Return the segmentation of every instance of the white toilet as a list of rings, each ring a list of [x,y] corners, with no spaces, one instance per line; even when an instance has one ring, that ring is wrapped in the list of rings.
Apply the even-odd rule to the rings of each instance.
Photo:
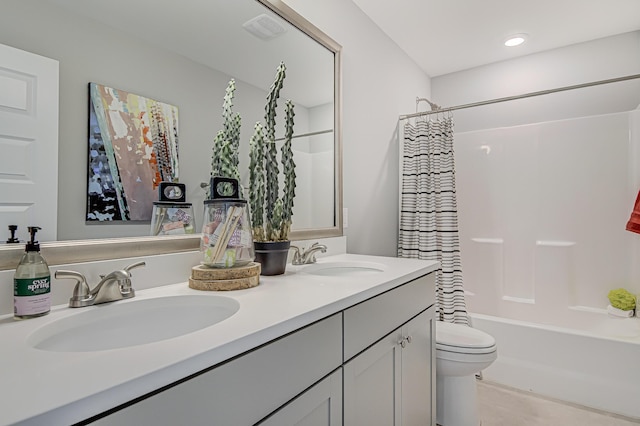
[[[475,374],[492,364],[497,358],[496,341],[492,336],[482,331],[463,325],[436,321],[436,394],[437,424],[443,426],[476,426],[480,425],[477,406],[476,381]]]

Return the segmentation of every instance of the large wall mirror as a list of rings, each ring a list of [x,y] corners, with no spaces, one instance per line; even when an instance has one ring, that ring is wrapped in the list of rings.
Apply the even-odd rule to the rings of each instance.
[[[283,118],[284,99],[291,99],[295,105],[294,155],[296,162],[297,186],[291,239],[307,239],[342,235],[342,203],[340,99],[340,46],[279,0],[182,0],[5,0],[0,18],[0,43],[57,60],[60,65],[57,233],[53,241],[42,238],[50,263],[58,263],[189,250],[197,248],[200,235],[173,237],[150,237],[150,223],[111,223],[86,221],[88,96],[88,82],[106,85],[177,106],[179,111],[179,182],[187,184],[187,201],[193,203],[198,233],[206,191],[200,184],[209,180],[213,140],[222,123],[222,104],[226,86],[231,77],[237,81],[233,109],[242,116],[240,156],[241,184],[248,184],[248,145],[256,121],[263,121],[266,96],[280,61],[286,64],[287,74],[279,103],[277,137],[284,133]],[[0,248],[0,269],[12,268],[22,248],[4,245]],[[254,27],[253,34],[245,27]]]

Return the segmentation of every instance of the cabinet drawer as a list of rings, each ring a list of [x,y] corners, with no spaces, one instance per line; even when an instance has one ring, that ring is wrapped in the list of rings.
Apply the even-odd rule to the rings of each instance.
[[[309,384],[319,380],[341,365],[341,322],[340,313],[330,317],[257,349],[216,368],[125,408],[94,423],[101,425],[121,425],[128,424],[151,425],[177,425],[181,424],[198,425],[226,425],[241,426],[254,424],[307,388]]]
[[[430,306],[435,303],[435,273],[431,273],[359,304],[344,311],[344,361],[348,360],[375,342]]]

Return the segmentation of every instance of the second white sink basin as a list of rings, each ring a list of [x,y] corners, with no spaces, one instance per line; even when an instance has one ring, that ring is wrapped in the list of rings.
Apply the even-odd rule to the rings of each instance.
[[[212,296],[185,295],[123,301],[93,306],[76,314],[53,321],[39,328],[27,337],[27,343],[37,349],[60,352],[85,352],[115,349],[151,343],[173,338],[197,331],[223,321],[237,312],[240,306],[236,300],[223,296]]]
[[[385,271],[385,265],[373,262],[357,261],[336,261],[334,262],[326,262],[318,263],[303,267],[299,272],[301,273],[324,276],[336,276],[340,277],[359,276],[373,275]]]

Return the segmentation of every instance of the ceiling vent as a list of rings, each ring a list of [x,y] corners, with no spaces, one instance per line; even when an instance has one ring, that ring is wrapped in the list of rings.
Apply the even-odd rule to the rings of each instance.
[[[286,29],[278,22],[273,18],[265,14],[261,14],[243,24],[243,26],[248,32],[261,39],[266,40],[270,40],[286,32]]]

